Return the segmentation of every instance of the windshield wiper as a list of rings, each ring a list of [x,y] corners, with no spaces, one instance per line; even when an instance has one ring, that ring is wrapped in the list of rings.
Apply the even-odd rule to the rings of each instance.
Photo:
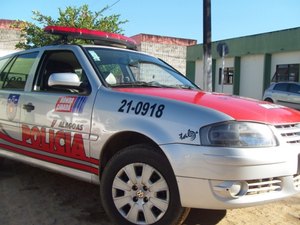
[[[163,85],[156,81],[147,82],[143,81],[137,81],[131,84],[138,86],[153,87],[165,87],[167,86]]]
[[[118,87],[118,86],[125,87],[152,87],[159,88],[164,87],[168,87],[170,86],[165,86],[158,83],[159,82],[155,82],[151,81],[153,82],[135,81],[137,82],[126,83],[116,84],[111,86]]]
[[[191,90],[196,89],[196,88],[189,85],[177,84],[179,85],[165,85],[158,83],[160,82],[154,81],[149,82],[141,81],[135,81],[137,82],[125,83],[113,85],[111,86],[116,87],[145,87],[162,88],[166,88],[183,89],[189,89]]]
[[[185,85],[181,84],[179,85],[175,85],[169,86],[169,87],[181,89],[186,89],[193,90],[197,88],[194,87],[189,85]]]

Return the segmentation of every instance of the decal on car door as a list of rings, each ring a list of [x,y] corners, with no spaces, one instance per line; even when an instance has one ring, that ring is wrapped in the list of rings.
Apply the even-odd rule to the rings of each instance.
[[[56,103],[55,107],[55,111],[58,112],[69,112],[78,113],[82,113],[85,103],[87,99],[85,96],[79,96],[81,97],[73,96],[62,96],[64,97],[60,97]]]
[[[11,121],[15,119],[17,112],[17,108],[20,96],[19,94],[9,94],[7,101],[7,106],[6,111],[8,119]]]

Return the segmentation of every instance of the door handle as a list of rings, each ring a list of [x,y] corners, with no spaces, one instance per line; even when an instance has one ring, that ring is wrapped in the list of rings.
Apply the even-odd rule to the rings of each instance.
[[[35,109],[35,106],[31,103],[27,103],[29,104],[25,104],[23,105],[23,109],[24,109],[28,112],[30,112]]]

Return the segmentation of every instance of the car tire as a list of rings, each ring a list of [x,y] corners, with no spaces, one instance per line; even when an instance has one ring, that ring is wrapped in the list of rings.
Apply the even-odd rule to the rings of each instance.
[[[166,157],[159,152],[156,148],[146,145],[135,145],[126,148],[117,153],[108,163],[105,167],[101,180],[100,190],[102,205],[107,214],[115,224],[130,225],[144,224],[161,225],[178,225],[183,223],[189,212],[189,208],[184,208],[181,206],[177,184],[173,171]]]
[[[0,168],[1,168],[3,164],[5,159],[2,157],[0,157]]]
[[[267,98],[263,101],[266,101],[271,103],[275,102],[270,98]]]

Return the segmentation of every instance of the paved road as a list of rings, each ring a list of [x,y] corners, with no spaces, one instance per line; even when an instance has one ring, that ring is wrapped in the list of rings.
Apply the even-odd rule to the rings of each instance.
[[[99,190],[98,186],[83,182],[61,175],[52,173],[17,162],[6,160],[3,166],[0,170],[0,224],[3,225],[96,225],[113,225],[109,220],[104,211],[100,203]],[[226,224],[237,224],[233,221],[244,220],[238,216],[230,217],[230,212],[223,210],[218,211],[214,210],[192,210],[184,225],[195,225],[199,224],[203,225]],[[295,204],[299,206],[299,202],[300,198],[294,198]],[[260,213],[262,208],[257,209],[253,208],[250,213],[254,211]],[[241,210],[239,214],[243,215],[245,211]],[[264,219],[266,215],[261,215],[261,219]],[[267,214],[271,210],[266,210]],[[287,222],[282,219],[282,223]]]

